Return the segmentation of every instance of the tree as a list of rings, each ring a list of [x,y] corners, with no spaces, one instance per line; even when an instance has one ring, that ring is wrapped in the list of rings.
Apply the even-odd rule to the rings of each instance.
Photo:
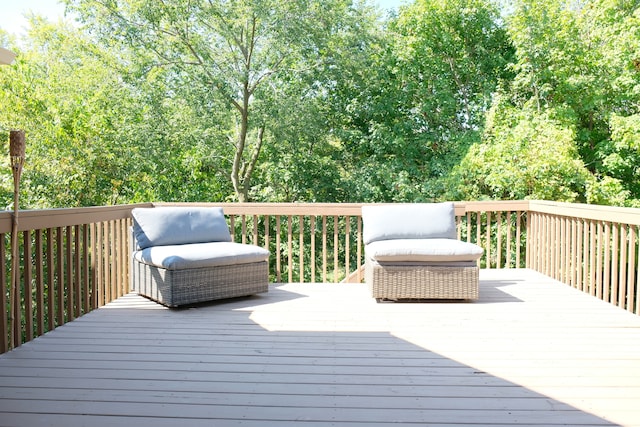
[[[1,128],[21,128],[27,131],[27,161],[23,181],[23,206],[33,208],[103,205],[145,201],[196,201],[222,199],[232,192],[227,178],[218,172],[217,159],[211,156],[211,141],[225,135],[217,124],[222,119],[203,113],[203,109],[217,111],[187,87],[177,91],[164,84],[170,76],[162,69],[156,69],[142,78],[124,70],[118,60],[125,62],[131,51],[99,45],[72,26],[48,23],[43,18],[33,17],[30,30],[22,41],[17,62],[0,73]],[[3,200],[8,204],[11,198],[11,182],[5,182]]]
[[[269,136],[270,127],[277,118],[271,114],[281,100],[278,90],[282,83],[282,73],[323,66],[325,48],[349,7],[350,2],[342,0],[321,1],[315,0],[239,0],[235,1],[211,0],[207,1],[175,0],[168,2],[152,0],[68,0],[67,4],[105,40],[116,40],[141,52],[139,66],[147,72],[153,68],[160,67],[171,69],[172,77],[170,83],[194,85],[205,90],[200,96],[211,101],[211,105],[218,107],[220,102],[228,108],[234,128],[227,138],[233,149],[229,174],[237,199],[244,202],[248,199],[252,181],[262,148]]]
[[[361,200],[394,201],[431,200],[442,197],[440,181],[464,154],[472,142],[479,140],[486,110],[499,81],[509,75],[505,67],[510,61],[512,50],[501,23],[498,9],[489,2],[481,0],[457,0],[450,2],[420,0],[401,9],[398,17],[389,21],[384,42],[380,43],[375,58],[367,69],[368,82],[345,89],[346,97],[338,106],[344,111],[343,134],[345,157],[351,161],[350,181]]]
[[[508,108],[536,109],[538,115],[547,116],[558,110],[569,120],[563,123],[573,132],[577,155],[595,179],[579,197],[590,202],[636,204],[633,200],[640,198],[636,175],[640,158],[637,151],[631,150],[618,138],[616,128],[634,126],[635,121],[626,119],[640,113],[640,69],[637,65],[640,57],[640,5],[637,1],[593,0],[578,2],[567,2],[560,0],[519,0],[508,22],[509,33],[516,49],[515,79],[507,91],[511,104],[502,103]]]
[[[366,102],[370,88],[377,84],[376,80],[381,66],[380,55],[384,40],[383,24],[374,9],[364,4],[356,4],[339,16],[331,17],[333,33],[320,52],[321,58],[320,66],[310,66],[302,70],[298,69],[284,72],[280,77],[284,82],[277,88],[281,94],[274,115],[279,118],[271,127],[271,134],[276,143],[265,147],[259,181],[255,189],[262,199],[278,201],[348,201],[361,196],[351,186],[354,170],[354,157],[348,150],[354,145],[346,143],[355,127],[349,117],[360,115],[359,108],[369,108]]]
[[[19,53],[17,62],[0,77],[0,100],[1,116],[7,127],[24,129],[27,134],[27,162],[24,175],[24,205],[31,208],[79,206],[114,203],[122,200],[119,193],[123,166],[122,160],[129,157],[126,144],[110,144],[111,140],[99,138],[113,126],[103,112],[115,109],[127,101],[128,97],[116,74],[102,63],[97,49],[76,33],[74,29],[62,24],[52,24],[39,17],[32,17],[28,37],[28,49],[16,48]]]
[[[589,187],[593,185],[593,178],[579,158],[575,144],[575,130],[572,126],[571,119],[563,116],[563,112],[550,110],[541,113],[535,108],[518,109],[500,102],[502,98],[498,97],[494,106],[490,113],[483,141],[472,146],[468,153],[448,178],[449,184],[448,196],[453,199],[469,200],[484,199],[496,199],[513,200],[534,199],[573,202],[586,202],[585,195]]]

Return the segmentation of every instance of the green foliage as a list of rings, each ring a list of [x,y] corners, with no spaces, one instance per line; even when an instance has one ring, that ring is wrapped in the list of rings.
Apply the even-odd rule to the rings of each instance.
[[[555,111],[563,111],[563,116],[570,120],[567,125],[574,130],[573,144],[577,150],[575,158],[581,160],[593,177],[588,185],[578,195],[577,199],[597,203],[635,204],[640,195],[637,179],[637,166],[640,161],[637,151],[629,150],[629,142],[623,143],[618,129],[624,121],[640,112],[640,40],[640,10],[637,2],[599,0],[571,3],[558,0],[519,0],[508,22],[509,33],[516,49],[517,60],[513,68],[517,73],[507,92],[510,102],[502,105],[523,109],[534,108],[541,115],[553,115]]]
[[[69,4],[104,42],[116,41],[125,48],[134,50],[141,55],[130,58],[142,76],[155,68],[162,68],[167,78],[166,85],[178,93],[186,83],[198,92],[197,99],[188,99],[188,108],[195,103],[209,102],[211,111],[203,111],[206,117],[215,118],[218,109],[225,111],[227,118],[221,125],[226,127],[226,137],[222,142],[233,147],[232,151],[212,147],[223,159],[237,199],[241,201],[248,200],[258,162],[265,146],[273,143],[282,111],[281,105],[290,101],[287,97],[292,94],[303,96],[299,83],[305,79],[308,71],[331,65],[335,50],[339,51],[343,33],[355,34],[353,15],[350,3],[340,0],[323,1],[307,0],[276,1],[272,0],[202,1],[175,0],[169,3],[152,0],[115,0],[108,2],[89,0],[68,0]],[[295,97],[300,102],[306,102],[303,97]]]
[[[202,201],[225,200],[351,202],[537,198],[633,206],[640,206],[640,7],[637,1],[605,0],[518,0],[501,11],[492,0],[418,0],[401,7],[397,15],[382,17],[366,2],[342,0],[174,0],[66,0],[68,7],[80,17],[83,27],[54,24],[33,16],[28,36],[18,42],[0,31],[1,44],[19,52],[17,63],[0,69],[0,136],[6,140],[10,127],[27,130],[27,161],[22,183],[22,206],[30,208],[97,205],[149,201]],[[12,200],[12,181],[7,158],[1,164],[0,203],[8,208]]]
[[[26,189],[24,203],[31,208],[87,205],[92,203],[107,204],[118,201],[118,188],[122,173],[123,161],[128,158],[124,144],[100,137],[111,124],[102,111],[119,109],[122,91],[117,74],[111,72],[93,52],[93,47],[73,30],[48,24],[37,18],[33,18],[30,36],[31,50],[19,50],[17,63],[5,69],[0,77],[3,90],[0,91],[3,127],[25,129],[27,136],[27,162],[23,178]]]
[[[380,23],[370,9],[353,7],[343,10],[342,16],[335,16],[335,10],[323,22],[323,32],[331,35],[321,46],[320,56],[306,67],[293,70],[284,70],[279,75],[276,97],[269,101],[269,114],[271,118],[267,133],[268,143],[264,145],[251,195],[254,200],[285,201],[343,201],[350,197],[348,186],[345,182],[343,167],[350,169],[350,161],[344,151],[343,138],[345,128],[349,133],[351,125],[342,126],[347,119],[345,103],[357,105],[365,87],[371,82],[370,74],[377,69],[375,52],[379,51],[381,41],[378,34]]]
[[[451,198],[466,200],[480,199],[487,197],[510,200],[527,199],[553,200],[571,202],[584,202],[583,196],[591,176],[578,158],[574,142],[575,132],[569,121],[556,112],[549,110],[543,114],[531,109],[522,110],[498,104],[494,108],[483,142],[474,146],[450,176]]]
[[[399,16],[389,21],[387,40],[379,44],[362,85],[354,85],[354,89],[344,91],[348,96],[335,103],[345,115],[339,137],[343,142],[344,157],[350,168],[343,172],[350,186],[349,201],[409,201],[438,199],[442,197],[441,186],[438,182],[463,155],[471,143],[478,140],[484,120],[484,114],[499,80],[510,75],[504,68],[513,52],[500,22],[499,12],[490,2],[479,0],[458,0],[446,3],[435,1],[421,0],[401,9]]]
[[[154,84],[169,77],[158,72],[146,75],[144,80],[123,72],[114,50],[98,46],[72,28],[49,24],[35,17],[29,37],[30,50],[20,50],[18,63],[4,69],[0,79],[4,90],[0,90],[3,127],[25,129],[27,134],[27,163],[24,169],[22,207],[34,208],[100,205],[155,200],[209,200],[213,194],[221,197],[229,191],[226,177],[212,173],[210,154],[199,155],[216,136],[215,125],[204,130],[198,109],[199,104],[185,105],[182,98],[171,96],[166,86]],[[4,205],[10,203],[12,183],[10,177],[4,183]],[[186,89],[181,95],[188,96]]]

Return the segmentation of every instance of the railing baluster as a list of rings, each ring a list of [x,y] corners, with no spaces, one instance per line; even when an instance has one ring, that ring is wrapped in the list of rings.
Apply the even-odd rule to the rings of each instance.
[[[611,272],[611,222],[603,222],[604,232],[603,260],[603,288],[602,299],[605,301],[610,302],[610,294]]]
[[[82,281],[84,284],[84,288],[83,313],[88,313],[93,308],[91,304],[91,283],[89,273],[89,257],[90,259],[89,250],[89,225],[83,223],[82,228]]]
[[[485,236],[486,245],[485,249],[487,262],[485,267],[489,269],[492,268],[491,255],[491,245],[492,241],[491,236],[491,212],[486,210],[485,215],[486,213]]]
[[[56,251],[55,255],[56,267],[56,302],[57,300],[56,311],[57,321],[56,326],[59,326],[65,323],[65,289],[64,282],[63,247],[64,249],[62,227],[56,227]]]
[[[590,282],[589,292],[591,295],[595,296],[597,292],[598,277],[599,273],[598,268],[598,225],[596,221],[590,221],[590,258],[589,262],[590,272],[590,277],[589,284]]]
[[[572,257],[573,245],[573,238],[574,232],[572,219],[567,217],[565,220],[566,233],[565,244],[566,245],[565,252],[564,264],[565,276],[565,283],[571,286],[573,282],[573,261]]]
[[[328,258],[327,249],[327,238],[328,240],[327,231],[327,216],[323,214],[322,219],[322,281],[323,283],[327,281],[327,262]]]
[[[270,250],[270,217],[269,215],[265,215],[263,219],[264,223],[264,247],[265,249]]]
[[[74,248],[73,269],[75,292],[76,297],[75,302],[75,317],[79,317],[84,314],[82,308],[84,297],[83,286],[81,286],[81,266],[80,225],[73,226]]]
[[[505,268],[511,268],[512,250],[512,236],[513,224],[512,220],[513,212],[507,210],[506,215],[506,237],[505,260]]]
[[[258,236],[259,234],[259,230],[258,228],[259,224],[258,215],[253,215],[253,237],[252,242],[253,240],[253,245],[259,245],[259,240]]]
[[[476,219],[475,223],[476,227],[476,239],[475,243],[480,246],[482,246],[481,221],[481,213],[482,212],[478,211],[475,213]],[[484,258],[485,256],[485,263],[486,261],[486,251],[483,255]]]
[[[241,215],[241,221],[242,229],[241,240],[242,244],[246,244],[247,242],[247,222],[246,215]]]
[[[635,295],[636,270],[637,266],[636,262],[637,258],[636,259],[637,236],[636,227],[630,227],[629,230],[628,266],[627,287],[628,291],[627,294],[627,298],[625,302],[625,308],[629,311],[634,312]]]
[[[45,292],[44,264],[43,253],[42,230],[35,230],[35,266],[36,302],[36,334],[39,336],[45,333],[45,319],[46,313],[45,300],[44,296]]]
[[[339,281],[338,277],[338,273],[339,241],[339,233],[338,220],[338,216],[334,216],[334,226],[333,231],[334,229],[334,283]]]
[[[101,257],[102,271],[104,276],[103,278],[103,282],[105,298],[104,304],[116,297],[112,294],[111,281],[111,271],[109,259],[110,257],[110,249],[111,245],[110,241],[111,237],[110,228],[110,221],[106,221],[102,223],[104,242],[102,242],[102,259]]]
[[[589,228],[589,221],[584,218],[581,222],[582,239],[581,248],[581,276],[579,281],[580,285],[579,289],[585,292],[588,292],[589,272]]]
[[[27,230],[23,232],[23,276],[24,280],[23,284],[24,288],[24,328],[25,332],[24,336],[25,342],[31,341],[34,336],[33,311],[33,300],[32,277],[32,256],[31,233]]]
[[[556,217],[555,220],[554,238],[557,246],[555,250],[555,263],[554,267],[555,275],[556,280],[563,281],[565,280],[564,276],[563,267],[564,264],[563,259],[563,251],[565,243],[563,231],[563,226],[564,218],[560,217]]]
[[[277,255],[276,262],[276,274],[277,282],[282,282],[281,259],[281,215],[277,215],[276,218],[276,257]]]
[[[496,268],[500,269],[502,266],[502,212],[496,212],[497,222],[497,232],[496,257]]]
[[[0,305],[2,308],[0,312],[0,352],[5,353],[11,348],[9,327],[10,323],[8,309],[8,300],[6,295],[7,283],[6,254],[6,245],[5,241],[8,236],[4,233],[0,233]]]
[[[73,281],[73,267],[72,248],[73,244],[72,227],[68,225],[65,229],[65,238],[64,242],[65,248],[65,256],[64,260],[65,272],[65,278],[67,298],[66,311],[66,317],[67,321],[75,319],[74,303],[76,298],[75,293],[75,287]]]
[[[635,308],[632,310],[635,314],[640,315],[640,274],[636,274],[636,279],[635,283],[631,282],[631,286],[635,288],[636,293],[635,298]],[[639,225],[634,227],[636,235],[640,234],[640,229]],[[638,255],[636,259],[640,259],[640,246],[636,245],[636,250],[638,251]]]
[[[52,331],[55,327],[55,320],[56,316],[55,311],[55,284],[54,237],[54,233],[52,228],[46,228],[46,252],[47,274],[47,314],[48,312],[47,320],[47,329]]]
[[[293,216],[289,215],[287,219],[287,245],[288,251],[287,255],[288,267],[288,281],[289,283],[293,282],[293,231],[292,220]]]
[[[120,275],[120,284],[123,295],[128,294],[130,290],[129,287],[129,267],[128,269],[129,261],[129,246],[127,228],[128,230],[128,219],[118,219],[120,238],[120,259],[118,263],[120,267],[121,274]]]
[[[316,218],[313,214],[310,218],[309,233],[310,231],[310,265],[311,269],[310,276],[310,282],[316,282]]]
[[[597,237],[596,250],[597,254],[596,263],[596,283],[595,296],[602,300],[603,292],[603,259],[604,237],[604,233],[602,221],[598,221],[596,225],[597,227]]]
[[[569,239],[567,222],[568,224],[568,219],[564,217],[559,218],[559,253],[558,266],[559,280],[566,282],[568,278],[568,272],[566,268],[567,264],[568,245]]]
[[[350,272],[350,218],[348,215],[345,219],[345,237],[344,242],[345,248],[345,260],[344,258],[345,277],[348,277]],[[338,281],[338,279],[335,280]]]
[[[620,242],[620,269],[618,287],[618,306],[625,309],[626,299],[626,281],[628,276],[627,267],[627,263],[628,255],[627,257],[628,239],[628,226],[625,224],[621,225]]]
[[[230,224],[229,225],[231,232],[231,238],[234,243],[236,241],[235,236],[235,216],[231,215],[229,219]]]
[[[620,224],[613,224],[612,249],[612,259],[611,263],[612,271],[610,286],[611,290],[611,297],[610,302],[615,305],[617,305],[618,299],[618,287],[617,285],[619,277],[619,256],[620,234]]]
[[[357,217],[357,262],[357,281],[358,283],[363,280],[362,273],[362,245],[363,247],[362,240],[362,217]]]
[[[112,219],[109,223],[110,229],[110,235],[109,239],[110,243],[110,256],[108,260],[111,271],[110,274],[110,284],[112,291],[113,299],[117,298],[121,296],[120,288],[117,282],[118,280],[117,267],[118,251],[117,238],[118,234],[116,228],[116,221]]]
[[[299,226],[299,257],[298,255],[299,262],[299,282],[302,283],[304,282],[304,259],[305,255],[304,246],[304,218],[303,214],[298,216]]]
[[[114,238],[115,256],[112,260],[112,264],[114,268],[114,285],[117,290],[117,295],[119,297],[125,294],[123,266],[123,256],[124,250],[122,244],[124,239],[122,233],[122,220],[118,219],[113,221],[114,229]]]
[[[548,248],[548,217],[546,214],[542,214],[539,216],[540,238],[538,244],[537,252],[540,259],[540,264],[541,272],[546,275],[550,274],[549,273],[548,264],[548,257],[550,252],[544,253],[543,248]]]
[[[550,249],[549,253],[548,266],[548,275],[554,279],[558,279],[557,268],[557,262],[559,249],[558,234],[558,222],[556,217],[550,214],[548,217],[547,241]]]
[[[98,302],[97,300],[97,307],[102,306],[106,300],[106,292],[104,284],[103,265],[103,222],[96,224],[96,240],[93,245],[95,249],[96,253],[93,264],[96,272],[96,285]]]

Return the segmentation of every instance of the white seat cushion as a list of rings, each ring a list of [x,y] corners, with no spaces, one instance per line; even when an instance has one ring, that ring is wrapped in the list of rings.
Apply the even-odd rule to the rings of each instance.
[[[133,255],[136,260],[143,263],[171,270],[176,270],[211,267],[259,262],[267,260],[269,256],[269,251],[259,246],[229,242],[210,242],[208,243],[198,243],[179,245],[155,246],[136,251]]]
[[[381,262],[446,262],[475,261],[481,257],[483,253],[483,249],[479,246],[472,243],[465,242],[455,239],[449,239],[438,238],[434,239],[405,239],[385,240],[375,241],[365,245],[365,254],[368,258]]]

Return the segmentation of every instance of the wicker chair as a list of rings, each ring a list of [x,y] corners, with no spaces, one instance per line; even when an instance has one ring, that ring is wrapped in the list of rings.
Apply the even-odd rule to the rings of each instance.
[[[158,207],[133,209],[131,289],[162,304],[173,307],[220,299],[245,296],[268,291],[268,263],[269,251],[257,246],[232,242],[230,233],[222,209],[217,207]]]
[[[411,299],[415,300],[438,299],[473,300],[479,297],[479,270],[477,262],[483,252],[482,248],[474,244],[457,240],[454,203],[425,203],[423,204],[373,205],[362,206],[363,240],[365,244],[365,279],[371,290],[372,296],[378,300],[398,300]]]

